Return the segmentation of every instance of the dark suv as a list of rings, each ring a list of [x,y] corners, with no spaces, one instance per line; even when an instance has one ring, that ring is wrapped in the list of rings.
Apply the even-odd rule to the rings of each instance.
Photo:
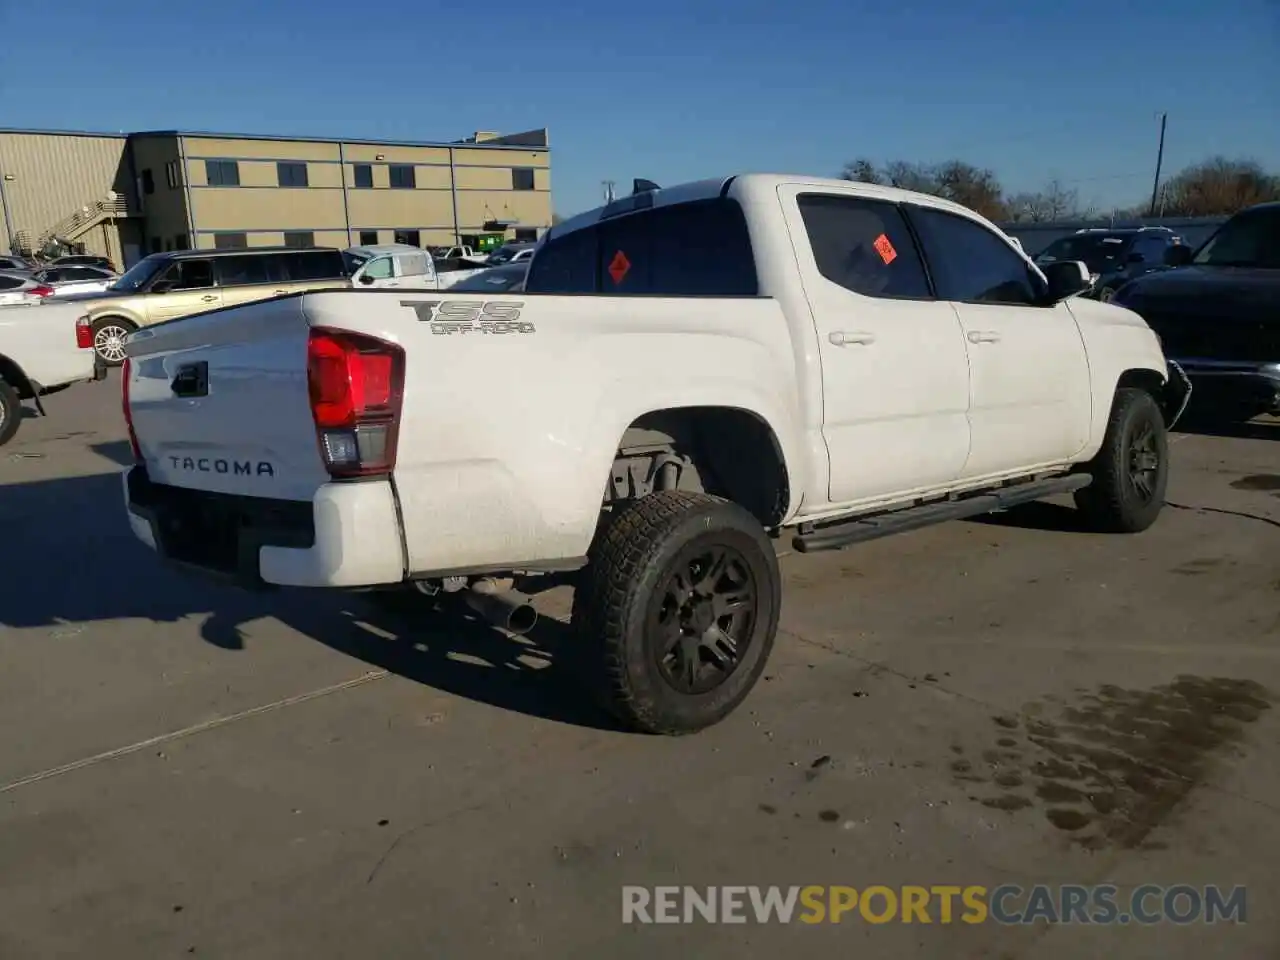
[[[1084,261],[1093,279],[1093,288],[1085,295],[1108,302],[1116,291],[1127,282],[1153,270],[1162,269],[1169,261],[1171,247],[1185,246],[1183,239],[1168,227],[1138,227],[1134,228],[1087,228],[1053,242],[1035,258],[1035,262],[1042,265],[1058,261]]]
[[[1168,265],[1179,268],[1149,273],[1121,288],[1112,302],[1139,313],[1161,338],[1166,355],[1182,364],[1195,386],[1191,407],[1218,412],[1243,420],[1265,413],[1280,414],[1280,201],[1253,206],[1232,216],[1193,255],[1187,247],[1177,250]]]

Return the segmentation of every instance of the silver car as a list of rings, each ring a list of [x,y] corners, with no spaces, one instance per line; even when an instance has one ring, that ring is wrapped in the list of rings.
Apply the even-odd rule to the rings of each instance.
[[[53,287],[40,282],[28,273],[13,271],[0,271],[0,307],[8,306],[38,304],[54,293]]]
[[[94,293],[104,292],[119,277],[116,273],[99,267],[78,265],[53,266],[34,273],[34,279],[53,288],[54,292],[51,296],[60,297],[71,294]]]

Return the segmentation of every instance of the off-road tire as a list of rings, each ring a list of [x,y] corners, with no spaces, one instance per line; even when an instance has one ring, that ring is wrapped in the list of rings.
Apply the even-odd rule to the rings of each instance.
[[[742,507],[717,497],[685,491],[661,491],[632,502],[602,527],[589,553],[589,562],[575,589],[572,622],[576,638],[575,659],[579,672],[595,699],[626,726],[641,732],[672,735],[690,734],[719,722],[740,704],[760,679],[777,633],[782,585],[773,546],[758,520]],[[699,551],[707,548],[732,550],[750,571],[755,597],[755,611],[738,665],[715,687],[701,694],[678,691],[663,674],[648,624],[663,600],[669,578]]]
[[[1075,501],[1088,527],[1100,532],[1135,533],[1150,528],[1163,508],[1167,485],[1169,460],[1168,436],[1163,415],[1154,397],[1147,391],[1136,388],[1122,388],[1117,390],[1103,443],[1099,452],[1087,468],[1093,479],[1090,485],[1076,492]],[[1133,477],[1134,440],[1139,440],[1149,428],[1152,434],[1152,444],[1158,461],[1150,482],[1150,495],[1145,495]]]
[[[18,431],[24,414],[19,395],[12,385],[0,377],[0,447],[12,440]]]

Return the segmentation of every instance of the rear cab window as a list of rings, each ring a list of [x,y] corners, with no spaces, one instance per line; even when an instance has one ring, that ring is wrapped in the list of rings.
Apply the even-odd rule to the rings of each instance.
[[[553,234],[535,254],[525,287],[527,292],[564,294],[595,293],[611,296],[756,296],[759,291],[754,258],[745,218],[738,202],[727,198],[714,198],[651,208],[603,220],[559,237]]]

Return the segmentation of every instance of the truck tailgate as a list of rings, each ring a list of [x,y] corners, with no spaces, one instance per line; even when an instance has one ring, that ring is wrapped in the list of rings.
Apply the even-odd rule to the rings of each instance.
[[[288,297],[184,318],[138,331],[128,341],[127,403],[135,433],[151,482],[210,492],[289,500],[309,500],[329,478],[320,454],[308,393],[307,366],[308,328],[299,297]]]

